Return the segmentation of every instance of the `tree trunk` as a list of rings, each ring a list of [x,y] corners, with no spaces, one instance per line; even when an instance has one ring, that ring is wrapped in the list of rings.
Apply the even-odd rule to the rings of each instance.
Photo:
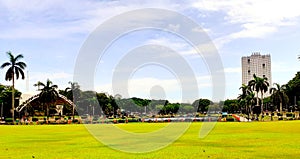
[[[250,109],[250,108],[247,104],[247,108],[248,118],[248,122],[250,118],[250,112],[251,114]]]
[[[259,106],[259,102],[258,93],[259,93],[258,90],[256,96],[257,96],[257,100],[256,98],[257,104],[255,105]]]
[[[46,116],[47,114],[47,120],[49,120],[49,105],[47,103],[47,111],[46,109],[47,113]]]
[[[261,120],[263,117],[263,92],[261,90]]]
[[[72,105],[73,109],[72,110],[73,122],[75,119],[75,109],[74,105]]]
[[[14,123],[14,113],[15,99],[14,100],[15,96],[14,98],[15,94],[14,85],[15,80],[14,82],[14,71],[12,74],[12,112],[11,110],[12,114],[12,120]]]
[[[273,111],[271,111],[271,121],[273,121]]]
[[[280,102],[280,114],[282,114],[282,102]]]

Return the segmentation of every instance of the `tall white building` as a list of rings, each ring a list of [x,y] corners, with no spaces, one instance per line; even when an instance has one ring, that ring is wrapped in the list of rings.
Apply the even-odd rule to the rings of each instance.
[[[250,56],[244,56],[241,61],[242,63],[242,83],[244,84],[248,84],[249,81],[253,79],[253,74],[256,74],[256,76],[261,77],[266,77],[268,80],[269,85],[270,83],[270,88],[272,85],[271,66],[271,57],[269,54],[265,55],[261,55],[259,52],[255,52]],[[269,96],[269,91],[264,94],[267,96]]]

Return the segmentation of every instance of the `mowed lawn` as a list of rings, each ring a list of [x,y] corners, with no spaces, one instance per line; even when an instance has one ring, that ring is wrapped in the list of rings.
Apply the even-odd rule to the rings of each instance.
[[[300,121],[283,121],[279,122],[261,122],[241,123],[237,122],[217,123],[215,127],[207,137],[203,139],[198,138],[202,123],[193,123],[183,136],[169,146],[160,150],[148,153],[134,154],[114,150],[99,142],[92,136],[89,133],[83,125],[50,125],[6,126],[4,125],[0,126],[0,158],[7,159],[12,158],[28,159],[32,158],[39,159],[67,159],[71,158],[86,159],[100,159],[107,158],[111,159],[116,158],[129,159],[140,158],[138,159],[149,158],[161,159],[164,158],[178,159],[215,158],[229,158],[233,159],[244,158],[300,158]],[[166,123],[137,123],[133,124],[120,124],[116,125],[122,129],[134,132],[147,132],[164,127]]]

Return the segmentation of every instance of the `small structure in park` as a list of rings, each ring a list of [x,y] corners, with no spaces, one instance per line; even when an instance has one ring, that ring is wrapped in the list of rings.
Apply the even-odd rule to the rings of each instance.
[[[45,116],[46,114],[46,108],[44,104],[39,101],[39,94],[35,95],[34,95],[27,99],[19,105],[16,109],[20,116]],[[49,109],[50,112],[48,113],[51,115],[66,115],[73,116],[71,115],[75,114],[75,107],[76,107],[74,103],[66,97],[60,94],[57,100],[50,105],[52,105]]]

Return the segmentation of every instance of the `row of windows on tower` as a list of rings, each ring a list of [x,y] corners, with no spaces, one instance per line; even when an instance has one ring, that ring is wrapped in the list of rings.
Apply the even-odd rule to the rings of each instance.
[[[248,75],[251,75],[251,71],[249,69],[248,71]],[[263,77],[266,77],[264,74]]]
[[[262,65],[262,66],[264,69],[266,65],[265,64],[264,62]],[[248,59],[248,64],[250,64],[250,59]]]

